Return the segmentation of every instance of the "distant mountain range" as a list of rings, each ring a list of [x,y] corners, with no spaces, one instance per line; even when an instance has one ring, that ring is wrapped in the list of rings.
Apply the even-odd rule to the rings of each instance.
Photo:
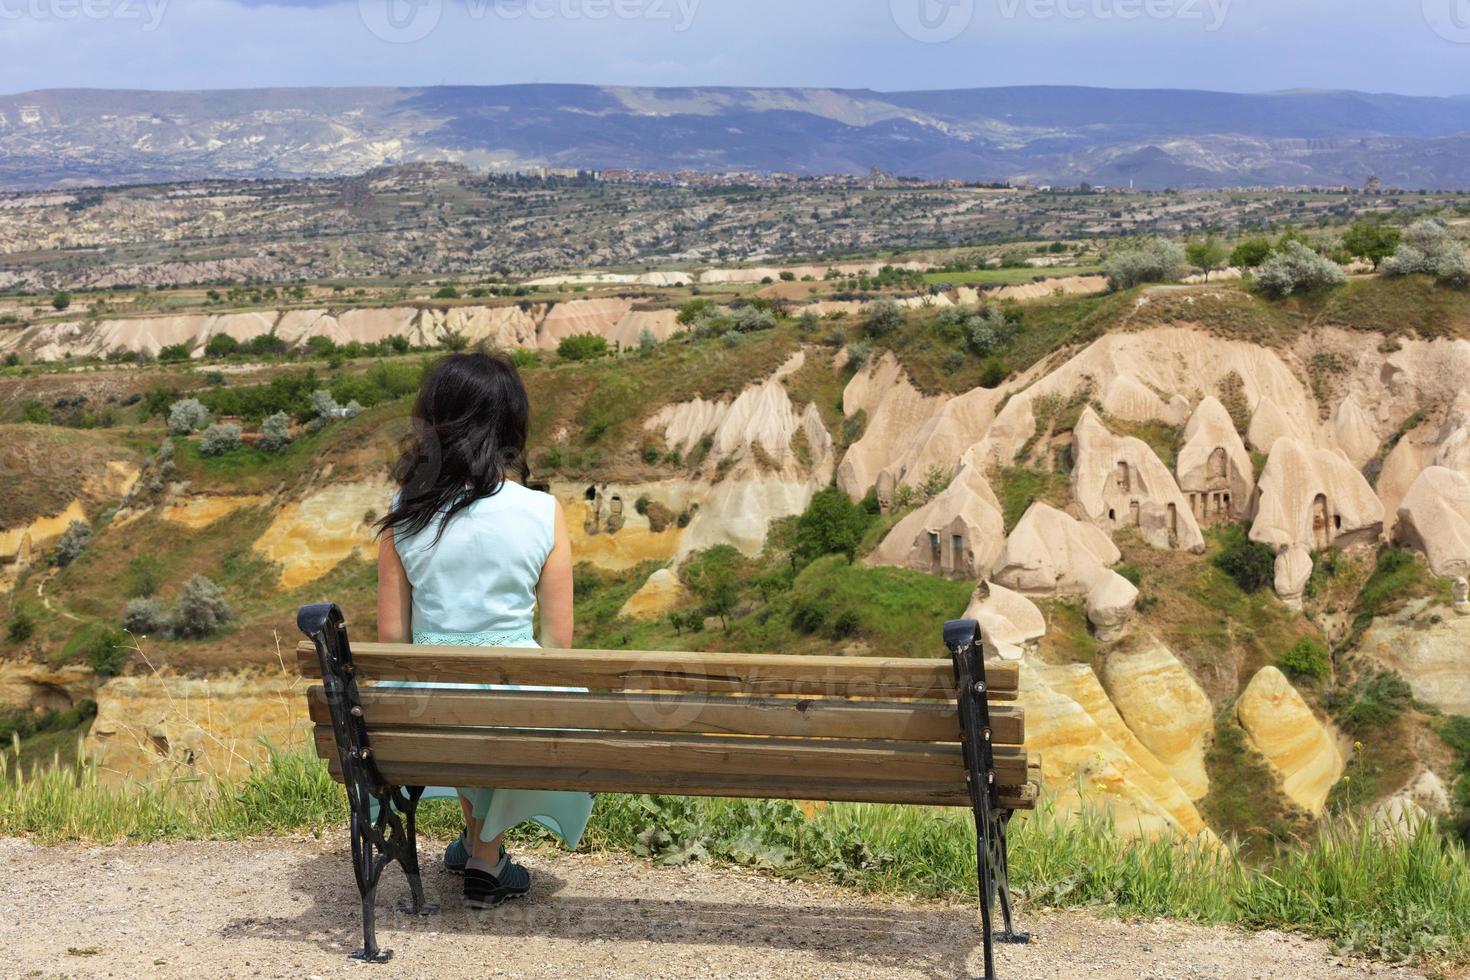
[[[518,85],[489,87],[260,89],[180,92],[45,90],[0,97],[0,188],[23,189],[216,178],[338,176],[411,160],[455,160],[483,169],[552,167],[787,171],[801,174],[866,172],[874,166],[904,176],[1190,187],[1361,183],[1370,175],[1405,188],[1470,189],[1470,97],[1414,97],[1339,91],[1298,91],[1251,95],[1181,90],[1120,90],[1043,86],[887,93],[863,90],[735,88],[640,88],[569,85]]]

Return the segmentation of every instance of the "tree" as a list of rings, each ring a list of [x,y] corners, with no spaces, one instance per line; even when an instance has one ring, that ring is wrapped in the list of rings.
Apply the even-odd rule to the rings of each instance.
[[[174,634],[184,638],[204,638],[210,636],[234,619],[234,613],[220,588],[209,579],[201,575],[197,575],[184,582],[172,619]]]
[[[704,614],[719,617],[723,628],[728,630],[728,618],[735,609],[739,595],[739,585],[746,571],[747,562],[737,549],[729,545],[720,545],[699,554],[686,563],[684,574],[691,592],[701,600]]]
[[[1202,241],[1194,242],[1187,245],[1185,252],[1189,263],[1203,272],[1207,281],[1210,273],[1223,265],[1228,256],[1226,248],[1214,238],[1208,238]]]
[[[900,328],[904,322],[904,312],[897,302],[887,297],[873,303],[869,306],[865,323],[865,330],[868,335],[875,338],[887,336]]]
[[[201,456],[212,457],[224,455],[240,447],[242,432],[240,426],[232,423],[212,424],[204,433],[198,446]]]
[[[604,337],[588,334],[580,334],[564,338],[558,346],[557,354],[561,359],[569,361],[582,361],[598,359],[607,355],[609,347]]]
[[[805,565],[828,554],[844,554],[850,563],[855,557],[869,524],[869,516],[842,491],[833,485],[818,492],[797,521],[793,553],[798,564]]]
[[[220,333],[211,337],[205,347],[205,355],[211,358],[221,358],[236,354],[240,349],[240,344],[236,339],[227,334]]]
[[[1273,253],[1272,243],[1264,237],[1255,237],[1239,243],[1231,253],[1230,260],[1231,265],[1242,270],[1253,269],[1263,264]]]
[[[1254,593],[1273,584],[1275,576],[1275,556],[1268,546],[1250,540],[1242,527],[1233,525],[1225,532],[1224,547],[1213,559],[1213,564],[1232,579],[1245,592]]]
[[[168,415],[168,430],[171,435],[188,435],[205,426],[209,417],[208,411],[198,399],[189,398],[176,402],[170,407]]]
[[[1383,260],[1394,254],[1402,239],[1402,234],[1398,229],[1380,222],[1372,222],[1360,221],[1351,226],[1342,238],[1342,245],[1349,255],[1370,261],[1375,271],[1379,268]]]
[[[52,304],[54,309],[58,311],[64,311],[70,307],[72,300],[70,293],[62,291],[55,294],[52,298]]]
[[[158,353],[158,360],[162,363],[174,363],[183,362],[190,359],[190,352],[187,344],[182,344],[163,346]]]
[[[169,623],[160,601],[152,598],[134,598],[127,603],[122,624],[124,630],[136,636],[145,636],[161,634],[167,630]]]
[[[78,558],[89,544],[93,533],[91,527],[84,521],[74,520],[69,525],[57,543],[53,556],[53,563],[58,567],[65,568]]]
[[[262,423],[262,430],[261,448],[268,452],[281,452],[291,443],[290,426],[290,418],[283,410],[268,417]]]
[[[1393,256],[1385,262],[1384,271],[1391,275],[1423,274],[1432,276],[1441,283],[1462,288],[1470,285],[1470,258],[1464,245],[1454,238],[1443,224],[1431,219],[1425,219],[1412,224],[1404,234],[1402,242]]]
[[[1258,291],[1276,298],[1282,298],[1293,293],[1308,293],[1337,287],[1346,284],[1348,277],[1341,267],[1326,257],[1315,252],[1299,241],[1288,241],[1284,250],[1271,257],[1256,273],[1254,287]]]
[[[1164,239],[1150,239],[1138,248],[1111,255],[1104,264],[1104,271],[1111,289],[1115,291],[1129,288],[1143,283],[1158,282],[1179,278],[1186,269],[1188,264],[1184,251],[1178,244]]]

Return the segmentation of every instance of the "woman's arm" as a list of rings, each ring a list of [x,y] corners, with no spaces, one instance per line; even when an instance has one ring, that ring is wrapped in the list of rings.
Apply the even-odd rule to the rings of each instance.
[[[573,576],[571,543],[563,509],[558,500],[555,509],[555,544],[544,565],[537,588],[537,596],[540,618],[540,642],[543,647],[554,649],[571,649],[573,641],[574,618],[573,609]]]
[[[406,643],[412,641],[412,589],[394,545],[393,532],[390,528],[380,536],[378,564],[378,643]]]

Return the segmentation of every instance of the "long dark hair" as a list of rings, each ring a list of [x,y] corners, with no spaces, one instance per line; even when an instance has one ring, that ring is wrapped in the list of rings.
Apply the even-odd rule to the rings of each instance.
[[[412,411],[414,434],[392,473],[401,490],[396,506],[378,523],[380,533],[390,530],[396,535],[412,536],[437,523],[436,545],[452,517],[475,502],[499,493],[513,470],[524,484],[530,477],[525,451],[529,425],[529,398],[515,367],[502,356],[467,352],[446,357],[428,372]]]

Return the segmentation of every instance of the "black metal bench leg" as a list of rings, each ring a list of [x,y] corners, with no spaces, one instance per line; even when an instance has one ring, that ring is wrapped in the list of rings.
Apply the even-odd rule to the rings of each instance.
[[[393,955],[392,950],[381,950],[377,943],[375,928],[375,905],[376,891],[383,869],[389,860],[387,854],[380,854],[377,845],[382,838],[360,814],[352,813],[351,820],[353,866],[361,898],[362,919],[364,942],[362,948],[349,955],[349,960],[372,963],[387,963]]]
[[[1006,827],[1010,813],[999,808],[988,700],[988,687],[977,622],[963,619],[945,625],[945,644],[953,657],[957,704],[966,773],[976,830],[977,882],[983,940],[984,980],[997,980],[994,961],[994,942],[1028,943],[1030,935],[1014,932],[1008,878]],[[992,912],[998,898],[1005,930],[997,936],[993,927]]]
[[[398,857],[411,889],[411,900],[406,903],[400,902],[397,909],[401,912],[416,915],[429,915],[439,911],[439,905],[427,903],[417,854],[416,811],[425,787],[409,787],[401,794],[400,805],[404,820],[405,840]]]

